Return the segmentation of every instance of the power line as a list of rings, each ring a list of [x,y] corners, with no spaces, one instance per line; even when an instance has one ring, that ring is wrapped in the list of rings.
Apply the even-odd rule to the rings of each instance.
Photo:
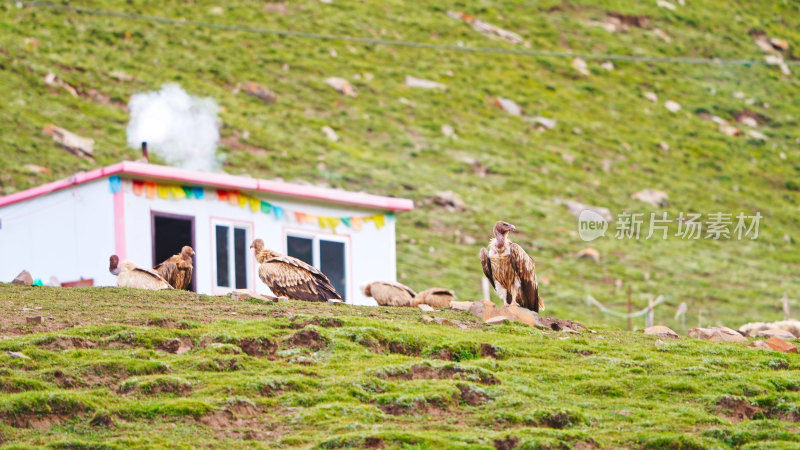
[[[580,58],[585,59],[653,63],[697,64],[750,66],[755,65],[778,65],[766,61],[758,60],[680,57],[641,56],[618,54],[593,54],[522,49],[515,49],[484,47],[466,47],[458,45],[450,45],[408,41],[379,39],[340,35],[331,35],[316,33],[271,29],[241,25],[229,25],[198,21],[151,16],[120,12],[82,8],[45,2],[32,1],[34,2],[16,2],[17,6],[39,7],[83,14],[136,20],[182,26],[190,26],[228,31],[238,31],[279,36],[358,43],[365,44],[465,52],[559,58]],[[781,63],[791,66],[800,66],[800,61],[785,61]]]

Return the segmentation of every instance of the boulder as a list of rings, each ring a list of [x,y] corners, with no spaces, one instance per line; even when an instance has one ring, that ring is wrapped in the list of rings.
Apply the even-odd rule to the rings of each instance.
[[[18,274],[12,282],[12,283],[30,286],[34,283],[31,274],[26,270],[24,270]]]
[[[478,303],[482,303],[480,302],[476,302],[456,301],[452,301],[450,305],[451,309],[462,311],[469,311],[473,304]]]
[[[689,330],[689,336],[696,339],[707,340],[713,342],[747,342],[746,338],[736,331],[726,327],[717,326],[719,327],[701,328],[693,328]]]
[[[786,353],[798,353],[798,350],[796,346],[781,339],[777,337],[771,337],[765,341],[765,344],[774,350]]]
[[[40,315],[40,316],[27,317],[25,321],[29,324],[42,324],[44,320],[44,317]]]
[[[755,348],[759,348],[768,350],[772,350],[772,348],[766,344],[766,342],[762,340],[758,340],[750,343],[749,347]]]
[[[486,323],[491,324],[496,324],[503,323],[511,321],[510,317],[504,316],[495,316],[485,321]]]
[[[644,334],[655,335],[661,338],[668,339],[679,339],[679,335],[671,329],[665,326],[656,325],[644,329]]]
[[[447,86],[441,83],[429,80],[417,78],[412,76],[406,76],[405,81],[406,86],[419,88],[426,89],[433,89],[446,90]]]
[[[786,330],[780,329],[769,329],[767,330],[760,331],[756,333],[756,336],[761,337],[765,337],[769,338],[771,337],[775,337],[783,339],[793,339],[796,337],[792,333]]]
[[[649,189],[644,189],[644,190],[637,192],[632,195],[632,199],[633,199],[648,203],[655,206],[665,207],[667,204],[666,199],[667,201],[668,195],[664,192],[659,190]]]
[[[427,312],[432,312],[436,311],[434,308],[426,304],[420,304],[416,306],[421,310]]]

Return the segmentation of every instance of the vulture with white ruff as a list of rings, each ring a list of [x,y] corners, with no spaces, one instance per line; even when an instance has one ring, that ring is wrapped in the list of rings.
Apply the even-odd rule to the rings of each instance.
[[[510,241],[507,236],[509,232],[516,230],[515,226],[503,221],[498,221],[493,229],[494,237],[490,241],[488,248],[481,249],[480,256],[483,272],[506,305],[514,304],[537,312],[545,307],[539,294],[534,261],[520,246]]]
[[[118,255],[111,255],[110,260],[109,271],[118,277],[117,282],[117,286],[153,290],[172,289],[172,286],[157,273],[153,270],[136,266],[134,263],[128,260],[120,261]]]
[[[380,306],[394,306],[407,307],[416,306],[413,302],[414,298],[417,294],[410,288],[402,284],[394,282],[377,281],[367,285],[362,289],[365,296],[374,298]]]
[[[430,288],[416,295],[413,305],[416,306],[422,304],[426,304],[435,308],[443,308],[450,307],[451,303],[455,298],[455,294],[453,291],[442,288]]]
[[[192,280],[193,265],[192,258],[195,254],[193,250],[190,246],[183,246],[180,254],[174,255],[154,267],[154,270],[163,278],[175,289],[186,289]]]
[[[328,277],[319,270],[299,259],[279,253],[273,250],[264,248],[264,242],[260,239],[256,239],[251,246],[255,251],[255,257],[259,265],[258,273],[260,278],[270,289],[276,295],[299,300],[312,301],[343,300],[341,296],[332,285]]]

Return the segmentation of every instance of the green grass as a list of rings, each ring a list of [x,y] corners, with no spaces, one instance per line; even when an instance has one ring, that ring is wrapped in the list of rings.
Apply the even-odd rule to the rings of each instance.
[[[500,441],[515,442],[519,448],[799,448],[800,397],[797,376],[799,356],[749,348],[744,344],[718,344],[683,338],[655,347],[656,337],[604,328],[576,335],[543,330],[518,323],[489,326],[467,313],[443,311],[432,314],[463,322],[468,328],[426,323],[417,309],[356,307],[288,301],[271,304],[257,304],[184,293],[113,288],[51,288],[0,285],[0,446],[89,448],[204,447],[248,448],[257,447],[343,448],[382,445],[389,448],[492,448]],[[29,328],[20,309],[24,306],[41,306],[46,323]],[[191,349],[179,354],[163,350],[170,340],[179,339]],[[480,346],[493,346],[495,357],[481,355]],[[6,351],[20,351],[32,359],[11,358]],[[191,329],[180,325],[181,320],[193,322]],[[300,341],[298,334],[314,337]]]
[[[0,118],[0,192],[9,193],[90,168],[138,156],[125,145],[126,104],[131,95],[177,81],[193,95],[214,97],[225,110],[221,115],[223,140],[218,152],[228,173],[283,178],[415,199],[416,210],[398,216],[398,279],[419,290],[433,285],[454,288],[462,299],[478,298],[481,273],[476,255],[495,220],[502,218],[518,225],[517,239],[537,260],[537,272],[551,282],[541,288],[550,313],[609,326],[624,326],[624,322],[585,306],[586,294],[622,310],[628,285],[637,309],[645,306],[649,296],[669,295],[668,303],[658,311],[658,320],[683,331],[692,325],[781,318],[779,299],[784,292],[798,299],[797,207],[799,87],[796,75],[785,76],[775,67],[635,63],[619,61],[610,73],[589,60],[590,76],[579,76],[567,59],[447,51],[304,39],[80,14],[0,3],[0,93],[4,100]],[[239,0],[225,3],[223,14],[213,14],[214,3],[87,1],[81,7],[224,24],[482,47],[519,48],[503,41],[486,38],[466,24],[445,16],[447,9],[463,11],[518,33],[536,50],[763,60],[763,55],[747,32],[753,28],[788,40],[790,60],[800,42],[798,4],[776,0],[754,3],[692,2],[671,12],[651,2],[537,2],[485,1],[465,6],[456,2],[294,2],[283,4]],[[572,257],[586,245],[576,235],[576,221],[558,201],[566,198],[609,207],[613,211],[661,212],[630,197],[644,187],[667,191],[671,219],[681,212],[760,212],[764,217],[757,241],[597,240],[601,263]],[[709,112],[729,120],[745,107],[771,119],[760,128],[770,140],[726,136],[694,113]],[[96,140],[96,162],[81,161],[59,148],[41,129],[50,122]],[[643,28],[612,34],[587,22],[604,19],[608,11],[644,15],[672,39],[668,43]],[[492,102],[497,95],[514,99],[529,116],[544,115],[558,120],[557,128],[540,133],[528,122],[500,111]],[[257,81],[278,93],[278,100],[270,106],[235,89],[245,81]],[[464,211],[447,212],[426,200],[442,190],[453,190],[466,202]],[[344,97],[323,83],[330,76],[345,76],[359,89],[358,97]],[[407,74],[447,84],[445,93],[408,88],[402,81]],[[49,71],[74,86],[81,96],[43,83]],[[686,324],[672,320],[673,311],[682,301],[690,305]],[[472,158],[489,167],[489,176],[479,178],[465,158]],[[319,128],[331,125],[343,139],[329,143]],[[50,174],[33,176],[23,166],[32,163],[48,167]],[[668,98],[678,101],[684,109],[671,114],[662,105]],[[459,139],[446,138],[439,130],[445,124],[453,126]],[[123,82],[110,75],[119,70],[135,77]],[[658,105],[642,97],[647,90],[659,94]],[[577,158],[572,164],[561,158],[564,152]],[[667,153],[656,146],[662,141],[670,144]]]

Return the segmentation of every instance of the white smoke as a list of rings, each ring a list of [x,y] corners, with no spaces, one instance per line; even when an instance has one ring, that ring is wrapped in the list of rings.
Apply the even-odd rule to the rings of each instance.
[[[161,90],[132,95],[129,103],[130,119],[127,129],[127,141],[130,148],[140,149],[142,142],[147,142],[149,150],[163,158],[169,164],[188,169],[209,171],[217,169],[220,165],[215,152],[220,137],[218,116],[219,108],[212,98],[200,98],[191,96],[177,84],[172,83],[163,85]]]

